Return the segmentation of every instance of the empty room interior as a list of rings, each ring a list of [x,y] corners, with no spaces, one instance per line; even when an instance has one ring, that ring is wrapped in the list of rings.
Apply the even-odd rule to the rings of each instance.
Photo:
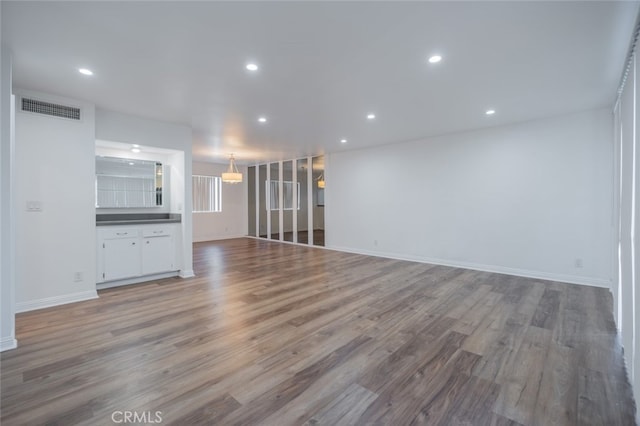
[[[640,61],[637,44],[640,31],[639,1],[284,1],[90,1],[1,1],[0,150],[0,422],[4,425],[101,425],[124,424],[227,425],[639,425],[636,401],[640,394],[640,127]]]

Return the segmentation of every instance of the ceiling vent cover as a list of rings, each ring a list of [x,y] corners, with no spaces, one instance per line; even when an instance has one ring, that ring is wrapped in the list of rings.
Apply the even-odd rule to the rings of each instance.
[[[47,102],[26,98],[22,98],[22,111],[35,113],[58,117],[73,120],[80,120],[80,108],[73,107]]]

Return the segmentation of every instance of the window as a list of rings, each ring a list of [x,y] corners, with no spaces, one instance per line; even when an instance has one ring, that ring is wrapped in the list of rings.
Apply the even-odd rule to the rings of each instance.
[[[266,191],[269,195],[267,205],[267,209],[274,210],[279,210],[279,181],[275,180],[265,181],[266,185]],[[289,181],[283,181],[283,210],[293,210],[293,182]],[[298,181],[297,186],[297,210],[300,210],[300,184]]]
[[[212,212],[222,212],[221,187],[221,177],[210,176],[194,175],[192,177],[193,202],[192,209],[193,213]]]

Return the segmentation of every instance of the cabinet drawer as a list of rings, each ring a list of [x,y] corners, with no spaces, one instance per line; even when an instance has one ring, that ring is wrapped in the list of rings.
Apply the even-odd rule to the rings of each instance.
[[[170,227],[164,227],[156,227],[146,228],[142,229],[142,236],[145,237],[150,237],[169,236],[173,233]]]
[[[108,239],[127,238],[138,237],[140,233],[139,228],[111,228],[107,229],[101,229],[100,232],[99,237],[103,239]]]

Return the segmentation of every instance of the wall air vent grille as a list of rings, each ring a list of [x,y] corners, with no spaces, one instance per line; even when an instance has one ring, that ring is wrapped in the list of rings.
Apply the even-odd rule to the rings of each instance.
[[[73,107],[47,102],[26,98],[22,98],[22,111],[41,114],[74,120],[80,120],[80,108]]]

